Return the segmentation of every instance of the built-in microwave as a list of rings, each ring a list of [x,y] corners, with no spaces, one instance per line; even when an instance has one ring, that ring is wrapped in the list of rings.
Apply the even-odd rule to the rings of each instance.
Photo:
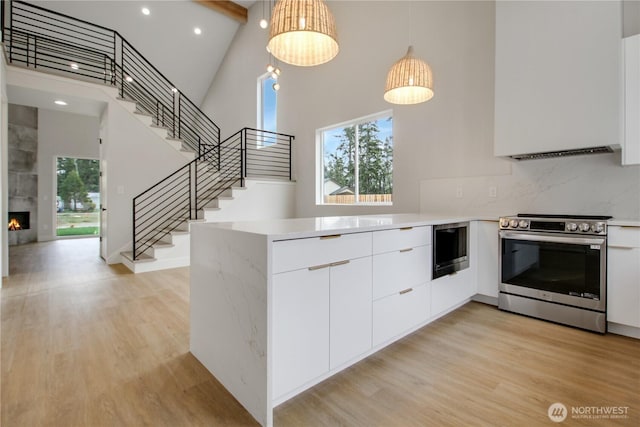
[[[433,226],[433,246],[432,279],[451,274],[469,267],[469,260],[468,256],[469,248],[469,222],[463,222],[461,223],[442,224]]]

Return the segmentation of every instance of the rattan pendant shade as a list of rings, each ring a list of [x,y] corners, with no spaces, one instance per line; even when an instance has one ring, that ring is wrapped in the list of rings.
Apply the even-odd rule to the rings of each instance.
[[[433,80],[431,68],[427,63],[413,56],[413,47],[409,46],[407,54],[392,66],[387,76],[384,97],[385,101],[395,104],[415,104],[427,101],[434,96],[433,87]]]
[[[314,66],[328,62],[338,54],[339,49],[334,17],[323,0],[278,0],[274,7],[271,22],[269,40],[267,48],[277,59],[288,64],[300,66]]]

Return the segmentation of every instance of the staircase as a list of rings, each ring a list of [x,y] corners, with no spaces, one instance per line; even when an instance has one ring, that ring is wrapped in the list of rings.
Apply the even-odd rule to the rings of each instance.
[[[123,263],[135,272],[189,265],[189,236],[190,224],[197,221],[205,221],[246,190],[246,178],[291,180],[291,146],[294,136],[246,128],[220,142],[220,128],[116,31],[20,1],[2,3],[2,33],[6,56],[10,65],[36,70],[112,87],[119,103],[186,158],[189,162],[135,197],[132,203],[132,250],[122,252]]]

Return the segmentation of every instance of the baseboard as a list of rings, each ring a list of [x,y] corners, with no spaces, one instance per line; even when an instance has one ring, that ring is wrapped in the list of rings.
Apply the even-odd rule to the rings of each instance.
[[[477,294],[472,297],[473,302],[474,301],[475,301],[486,304],[496,306],[498,306],[498,298],[481,294]]]
[[[633,338],[640,339],[640,328],[619,324],[611,322],[608,322],[607,327],[607,332],[611,333],[625,336]]]

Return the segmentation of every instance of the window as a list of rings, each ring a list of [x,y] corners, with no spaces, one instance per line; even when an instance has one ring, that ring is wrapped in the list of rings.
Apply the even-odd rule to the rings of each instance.
[[[319,180],[317,199],[318,204],[391,204],[393,183],[393,147],[392,114],[389,110],[381,113],[321,129],[317,131],[319,166]]]
[[[274,85],[278,82],[272,77],[271,72],[258,77],[258,106],[257,129],[264,130],[273,132],[277,132],[277,92],[274,88]]]

